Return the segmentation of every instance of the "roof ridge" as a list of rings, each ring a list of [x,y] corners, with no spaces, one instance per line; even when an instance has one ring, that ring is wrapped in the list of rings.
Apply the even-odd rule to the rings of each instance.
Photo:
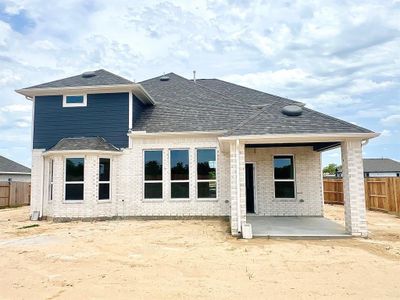
[[[126,80],[132,83],[135,83],[131,80],[126,78],[114,73],[102,68],[102,69],[95,70],[94,72],[103,71],[117,77],[121,79]],[[80,75],[75,75],[78,76]]]
[[[237,99],[214,90],[214,89],[209,88],[199,84],[193,81],[189,80],[188,81],[204,89],[208,90],[221,96],[225,98],[233,100],[238,103],[242,105],[246,105],[250,107],[251,107],[251,105],[243,102]]]
[[[241,122],[236,126],[232,128],[232,129],[228,131],[228,133],[232,133],[234,130],[238,129],[243,126],[247,123],[254,119],[258,116],[263,113],[266,108],[271,106],[273,104],[267,104],[258,111],[246,119]]]
[[[300,101],[295,100],[269,93],[263,91],[257,90],[253,88],[248,87],[234,83],[226,81],[221,79],[215,78],[211,79],[201,79],[204,80],[216,80],[225,83],[233,85],[238,87],[247,89],[260,93],[265,94],[269,96],[275,97],[283,100],[292,102],[297,103],[303,103]]]

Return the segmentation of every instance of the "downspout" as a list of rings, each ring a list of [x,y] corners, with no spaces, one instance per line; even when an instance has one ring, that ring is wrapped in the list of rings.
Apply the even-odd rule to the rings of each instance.
[[[362,147],[366,146],[369,142],[369,140],[365,140],[363,141],[362,141],[361,145],[362,143]]]
[[[238,233],[242,232],[241,231],[241,225],[240,200],[240,162],[239,164],[240,158],[239,144],[239,139],[236,139],[236,185],[237,209],[237,215]]]

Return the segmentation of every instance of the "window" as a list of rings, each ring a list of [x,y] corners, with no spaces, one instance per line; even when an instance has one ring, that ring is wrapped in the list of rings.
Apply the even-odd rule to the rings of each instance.
[[[175,199],[177,198],[181,198],[185,199],[189,198],[189,150],[171,150],[170,153],[171,182],[171,198]]]
[[[84,196],[84,158],[66,158],[65,175],[65,200],[83,200]]]
[[[101,200],[109,200],[110,198],[110,159],[108,158],[100,158],[99,161],[99,186],[98,199]]]
[[[63,98],[63,107],[72,107],[87,106],[87,95],[64,95]]]
[[[144,199],[162,199],[163,192],[162,185],[162,172],[163,174],[162,165],[162,150],[145,150],[144,153]]]
[[[198,149],[197,152],[197,194],[198,198],[216,198],[217,191],[216,170],[216,149]]]
[[[274,178],[275,198],[285,198],[289,199],[291,198],[295,198],[295,178],[294,169],[293,156],[274,156]]]
[[[49,201],[53,200],[53,185],[54,181],[53,177],[54,167],[54,161],[52,158],[49,162],[49,198],[48,196]]]

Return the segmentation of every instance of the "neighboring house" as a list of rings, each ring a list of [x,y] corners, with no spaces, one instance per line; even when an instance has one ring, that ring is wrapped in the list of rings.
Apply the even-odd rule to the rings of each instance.
[[[0,156],[0,182],[12,181],[25,182],[30,182],[31,180],[31,171],[29,168],[22,165],[16,162],[2,156]]]
[[[365,235],[367,231],[365,213],[362,167],[362,143],[378,135],[369,130],[306,108],[304,104],[216,79],[189,80],[173,73],[135,83],[104,70],[92,72],[26,88],[17,91],[33,102],[34,116],[32,167],[32,197],[31,212],[54,219],[141,216],[162,217],[207,216],[229,216],[232,235],[240,234],[248,214],[262,216],[323,216],[323,197],[321,169],[321,152],[341,145],[344,166],[346,225],[347,231],[355,235]]]
[[[363,165],[364,177],[400,177],[400,162],[387,158],[368,158],[363,160]],[[342,177],[342,171],[340,167],[337,173],[337,177]]]

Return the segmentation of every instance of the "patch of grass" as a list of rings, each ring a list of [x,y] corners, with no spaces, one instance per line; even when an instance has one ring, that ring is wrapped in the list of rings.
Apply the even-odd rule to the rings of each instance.
[[[33,225],[28,225],[16,228],[19,229],[24,229],[36,227],[39,227],[39,224],[31,224]]]

